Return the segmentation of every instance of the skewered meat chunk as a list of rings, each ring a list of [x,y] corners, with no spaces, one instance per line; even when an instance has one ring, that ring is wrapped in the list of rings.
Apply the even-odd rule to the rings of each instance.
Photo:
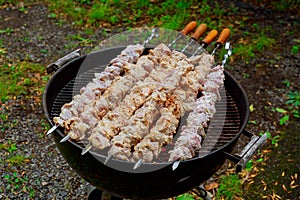
[[[157,117],[159,113],[158,108],[158,104],[154,101],[147,101],[141,108],[137,110],[134,116],[132,116],[128,125],[122,128],[121,127],[121,132],[111,140],[112,145],[109,151],[108,150],[108,154],[114,156],[115,158],[129,160],[131,152],[131,148],[143,138],[149,131],[149,129],[152,124],[152,123]]]
[[[207,122],[212,119],[213,116],[216,111],[215,106],[216,101],[220,98],[219,89],[223,85],[224,75],[224,70],[223,66],[215,66],[210,72],[207,76],[204,85],[204,89],[203,96],[198,99],[194,104],[194,108],[192,112],[189,113],[187,120],[187,126],[182,128],[179,138],[176,140],[174,148],[170,153],[169,161],[182,160],[192,158],[201,147],[201,139],[204,135],[204,131],[203,127],[207,127]],[[191,143],[191,138],[194,138],[193,143]],[[198,131],[189,131],[196,129]]]
[[[158,156],[161,151],[162,146],[167,144],[171,142],[178,126],[181,113],[180,110],[180,103],[175,97],[171,97],[168,101],[168,106],[163,108],[160,110],[161,114],[160,118],[156,122],[154,127],[150,130],[149,134],[144,137],[143,140],[134,147],[134,152],[133,154],[135,159],[142,159],[147,162],[151,162],[154,158],[158,157]]]
[[[173,91],[178,85],[181,79],[182,75],[186,74],[188,71],[193,69],[193,65],[191,65],[185,61],[180,61],[176,64],[176,68],[173,70],[171,70],[162,83],[159,84],[157,89],[151,96],[151,100],[146,102],[141,109],[137,110],[136,114],[132,118],[134,123],[128,125],[136,128],[132,133],[132,128],[123,129],[123,132],[113,138],[112,141],[113,145],[107,154],[112,155],[120,159],[124,158],[129,159],[128,156],[132,147],[138,143],[142,138],[142,137],[148,133],[149,127],[152,123],[151,123],[157,115],[156,108],[157,106],[161,106],[165,104],[169,101],[166,94]],[[154,102],[150,108],[149,115],[144,115],[148,113],[144,111],[147,111],[148,102]],[[142,110],[143,115],[141,115],[144,120],[140,121],[138,115],[140,110]],[[142,122],[144,123],[136,123],[136,121]],[[179,116],[180,118],[180,114],[176,114]],[[174,130],[176,130],[176,125]]]
[[[154,89],[157,90],[170,89],[174,90],[179,83],[174,83],[174,80],[180,80],[181,75],[187,71],[193,69],[193,66],[182,62],[177,63],[173,60],[178,58],[172,57],[168,59],[172,65],[167,65],[163,67],[165,68],[156,67],[144,81],[140,81],[133,89],[131,93],[127,95],[121,103],[113,110],[107,113],[107,115],[102,119],[102,122],[99,122],[95,131],[99,131],[95,135],[101,134],[108,138],[111,138],[119,133],[120,129],[132,115],[137,109],[145,103],[148,96],[152,94],[151,98],[157,99],[162,98],[162,96],[158,97],[152,96],[154,95],[158,95],[157,92],[153,94]],[[158,55],[165,54],[164,60],[167,56],[172,55],[168,49],[164,45],[160,45],[156,48],[154,48],[150,54],[153,55]],[[165,81],[158,81],[152,78],[152,74],[160,74],[160,78]],[[96,148],[102,149],[109,146],[110,142],[103,146],[96,146]],[[155,61],[160,60],[154,56],[150,58]],[[120,152],[123,151],[119,147],[113,147]],[[107,121],[106,116],[110,116],[115,116]],[[89,138],[89,140],[94,138],[95,136]],[[93,130],[92,133],[96,133]],[[117,152],[112,150],[111,152]]]
[[[142,53],[144,49],[143,45],[136,44],[138,45],[130,45],[125,48],[118,57],[110,62],[112,66],[108,66],[103,72],[95,74],[95,77],[91,83],[81,89],[81,94],[74,96],[72,101],[69,103],[64,105],[61,109],[63,113],[69,112],[64,110],[69,110],[73,115],[67,115],[56,117],[53,120],[55,124],[63,127],[70,123],[72,117],[78,117],[78,114],[83,111],[85,105],[90,104],[96,97],[100,90],[102,92],[109,87],[111,82],[123,72],[123,67],[127,65],[128,63],[132,62],[136,62],[138,58]]]
[[[186,75],[189,71],[194,69],[193,65],[185,60],[180,60],[177,64],[176,68],[170,72],[170,74],[165,78],[164,82],[160,84],[158,91],[154,92],[152,95],[153,98],[166,105],[161,110],[161,117],[157,121],[154,127],[150,130],[149,134],[145,136],[143,140],[134,147],[134,152],[133,154],[136,159],[142,159],[145,161],[152,161],[153,158],[157,157],[160,152],[163,145],[170,143],[177,128],[181,114],[180,107],[181,101],[174,96],[167,95],[173,93],[175,89],[179,86],[182,76]]]
[[[210,67],[212,66],[214,62],[214,57],[209,54],[200,54],[202,55],[194,56],[194,57],[198,59],[195,59],[198,63],[193,71],[189,71],[186,76],[182,77],[181,83],[179,89],[175,91],[175,95],[179,96],[183,101],[182,105],[182,109],[186,112],[192,110],[193,104],[195,101],[198,93],[202,91],[203,89],[204,84],[206,76],[209,72],[211,69]],[[207,62],[202,62],[202,59],[206,61]],[[189,57],[188,60],[191,62]],[[195,61],[193,61],[194,63],[195,65]]]
[[[149,134],[138,144],[135,146],[134,159],[142,159],[149,162],[156,158],[161,151],[162,146],[169,144],[172,140],[177,127],[178,127],[180,115],[176,118],[172,120],[168,120],[172,123],[159,124],[160,119],[164,118],[163,114],[162,116],[157,122],[155,127],[151,129]],[[191,102],[194,102],[198,93],[202,89],[202,85],[198,82],[204,82],[204,78],[210,70],[210,66],[212,66],[214,60],[211,55],[206,54],[206,55],[197,56],[206,60],[206,63],[199,61],[199,65],[195,67],[194,71],[188,71],[185,76],[181,76],[180,86],[174,93],[181,102],[179,105],[183,113],[191,109],[192,107]],[[166,112],[167,116],[175,116],[170,113]],[[170,129],[165,132],[163,127]],[[199,78],[198,80],[194,77],[198,76]],[[166,87],[170,90],[171,88]],[[173,81],[168,81],[171,83]],[[174,77],[173,80],[174,83]]]

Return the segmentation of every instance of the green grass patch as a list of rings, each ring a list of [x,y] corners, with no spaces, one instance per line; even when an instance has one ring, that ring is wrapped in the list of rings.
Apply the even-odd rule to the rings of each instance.
[[[179,195],[181,196],[176,197],[176,200],[195,200],[195,197],[194,199],[193,195],[185,193],[186,194]]]
[[[88,27],[94,27],[96,28],[100,26],[107,27],[122,24],[122,26],[132,27],[144,25],[153,26],[168,28],[178,30],[184,24],[191,20],[190,15],[193,10],[190,8],[198,9],[200,5],[205,5],[206,7],[202,9],[206,12],[211,12],[211,7],[204,1],[200,4],[195,0],[189,0],[185,1],[181,0],[168,0],[161,2],[153,2],[149,0],[139,0],[126,2],[118,0],[96,1],[74,1],[70,0],[66,1],[54,0],[46,0],[49,6],[51,13],[51,18],[67,19],[72,21],[76,25]],[[221,9],[216,13],[222,13]]]
[[[1,96],[0,102],[4,102],[9,99],[14,99],[20,96],[25,95],[30,98],[34,96],[41,96],[43,89],[44,88],[40,86],[45,84],[48,78],[45,75],[45,69],[42,65],[26,62],[22,62],[17,64],[6,63],[1,66],[0,77],[0,98]]]
[[[17,150],[16,144],[15,143],[11,143],[10,139],[8,142],[4,143],[0,143],[0,150],[5,150],[9,152],[10,153],[12,153]]]
[[[29,198],[34,198],[35,196],[35,189],[27,185],[31,184],[28,182],[28,178],[25,173],[23,173],[19,174],[18,172],[14,172],[12,173],[7,173],[2,175],[3,184],[3,190],[4,194],[7,193],[22,193],[27,194]],[[1,187],[0,189],[2,189]]]
[[[219,186],[216,197],[217,197],[217,199],[231,200],[235,198],[236,197],[240,197],[242,194],[242,185],[238,175],[234,174],[230,175],[221,177],[220,185]]]
[[[298,12],[299,12],[300,6],[300,0],[281,0],[279,1],[273,1],[271,4],[274,10],[281,11],[285,11],[294,10]]]
[[[29,157],[22,155],[14,155],[6,159],[6,162],[11,165],[21,165],[25,163],[25,162],[29,160]]]
[[[273,48],[274,45],[276,45],[276,40],[273,38],[268,37],[267,35],[262,32],[261,31],[260,35],[256,35],[255,38],[251,39],[251,42],[248,42],[248,40],[244,40],[238,44],[233,48],[233,52],[235,56],[244,57],[242,58],[247,59],[254,58],[256,55],[256,53],[262,52],[268,49]]]

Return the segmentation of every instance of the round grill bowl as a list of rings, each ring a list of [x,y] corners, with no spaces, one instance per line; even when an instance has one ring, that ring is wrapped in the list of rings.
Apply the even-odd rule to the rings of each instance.
[[[81,154],[83,147],[71,140],[60,144],[60,140],[64,137],[63,128],[58,128],[52,134],[57,147],[70,166],[84,179],[99,189],[123,198],[136,199],[158,199],[170,197],[178,195],[190,190],[208,179],[222,166],[226,159],[226,155],[231,153],[246,125],[248,120],[249,110],[247,97],[243,89],[231,74],[225,71],[225,86],[227,109],[222,110],[222,104],[219,111],[217,106],[217,112],[225,112],[226,116],[222,134],[214,148],[208,154],[203,157],[196,157],[192,159],[181,162],[176,170],[172,170],[172,163],[144,163],[138,168],[131,172],[136,163],[111,159],[108,166],[103,164],[106,156],[91,151],[82,156]],[[74,79],[81,74],[90,73],[92,78],[95,71],[101,72],[111,59],[117,56],[125,47],[116,47],[102,50],[74,59],[64,65],[51,77],[46,86],[43,96],[43,108],[48,122],[53,126],[52,120],[54,116],[58,116],[62,105],[72,100],[72,92],[67,92],[73,87],[83,87],[89,80],[83,80],[82,85],[78,86],[74,85]],[[117,170],[109,166],[116,166],[120,165],[129,172]],[[80,69],[83,62],[86,64],[84,70]]]

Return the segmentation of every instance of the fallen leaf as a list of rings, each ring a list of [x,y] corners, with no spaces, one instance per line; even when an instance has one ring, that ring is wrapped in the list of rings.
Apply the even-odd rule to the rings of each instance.
[[[282,176],[285,176],[285,171],[283,171],[282,174]]]
[[[270,150],[262,150],[261,152],[265,154],[270,153],[272,151]]]
[[[287,192],[288,191],[285,185],[283,183],[282,188]]]
[[[253,178],[257,176],[257,174],[252,174],[251,173],[250,178]]]
[[[23,186],[22,191],[25,193],[27,193],[27,187],[25,186]]]
[[[205,185],[205,189],[207,190],[211,190],[219,187],[219,184],[217,182],[213,182],[207,185]]]
[[[252,103],[249,107],[250,112],[253,112],[254,110],[254,105]]]
[[[293,185],[295,182],[293,179],[290,184],[291,185]]]
[[[292,189],[293,189],[299,186],[300,185],[294,185],[289,187],[291,188]]]

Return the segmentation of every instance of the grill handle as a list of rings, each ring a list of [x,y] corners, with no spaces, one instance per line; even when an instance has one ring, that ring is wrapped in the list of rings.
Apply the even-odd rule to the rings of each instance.
[[[80,56],[80,53],[81,49],[78,49],[68,54],[63,57],[52,63],[47,66],[47,74],[52,74],[50,73],[55,72],[61,67],[68,62]]]
[[[244,167],[245,167],[247,163],[254,155],[265,143],[267,139],[267,135],[266,133],[261,136],[258,136],[251,133],[245,130],[244,129],[243,134],[246,136],[250,138],[250,140],[249,142],[240,153],[235,153],[237,154],[233,155],[224,151],[222,152],[226,155],[227,159],[228,159],[237,164],[236,169],[236,173],[241,172]]]

